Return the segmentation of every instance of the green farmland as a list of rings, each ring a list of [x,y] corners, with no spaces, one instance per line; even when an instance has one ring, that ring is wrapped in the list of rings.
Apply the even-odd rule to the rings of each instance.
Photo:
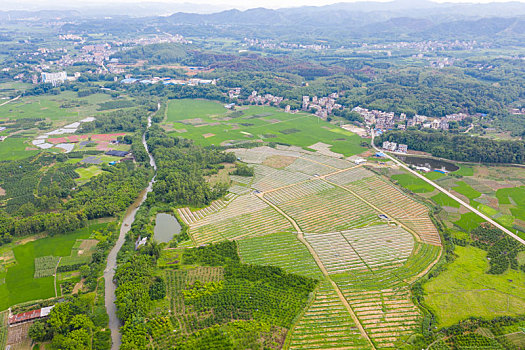
[[[47,256],[63,257],[70,256],[73,247],[77,239],[84,239],[89,237],[92,231],[100,229],[107,224],[94,224],[69,234],[39,239],[23,244],[13,246],[15,247],[6,246],[1,249],[4,251],[12,249],[16,263],[13,265],[8,266],[5,276],[5,282],[0,285],[0,310],[4,310],[13,305],[31,300],[44,299],[55,296],[54,277],[50,277],[34,278],[35,268],[35,258]]]
[[[446,269],[424,286],[426,294],[425,301],[437,316],[439,323],[439,327],[447,327],[469,317],[477,317],[492,318],[496,316],[507,316],[520,315],[525,308],[525,276],[523,272],[510,269],[500,275],[493,275],[485,273],[489,267],[486,257],[486,252],[477,248],[456,246],[455,253],[459,256]]]
[[[346,156],[362,153],[366,148],[359,146],[363,139],[352,133],[339,128],[310,114],[302,113],[293,114],[285,113],[278,108],[262,106],[241,106],[237,112],[230,112],[217,102],[195,99],[197,100],[175,100],[170,102],[168,107],[166,127],[173,135],[193,139],[197,143],[203,145],[213,145],[262,140],[268,142],[280,142],[298,146],[305,148],[319,142],[331,145],[331,151],[344,154]]]
[[[415,175],[405,173],[405,174],[392,175],[392,179],[398,182],[400,186],[404,187],[411,191],[415,193],[424,193],[431,192],[434,190],[433,186],[427,183],[421,179],[414,176]]]

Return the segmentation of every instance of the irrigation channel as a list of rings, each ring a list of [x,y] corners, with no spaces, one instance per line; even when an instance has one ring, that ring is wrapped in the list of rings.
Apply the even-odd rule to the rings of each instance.
[[[115,275],[115,271],[117,262],[117,255],[124,243],[126,234],[130,229],[138,210],[147,197],[147,194],[152,191],[152,187],[155,180],[155,175],[149,183],[146,189],[142,191],[137,200],[128,208],[122,221],[119,236],[114,247],[113,247],[108,256],[106,268],[104,272],[105,286],[105,304],[106,310],[109,316],[109,328],[111,332],[112,344],[111,350],[116,350],[120,348],[121,342],[121,336],[119,332],[121,325],[116,313],[116,306],[115,304],[116,298],[115,294],[116,286],[113,280]],[[154,159],[149,151],[146,139],[146,133],[151,125],[151,115],[148,119],[148,126],[142,137],[143,144],[149,156],[150,164],[154,169],[156,174],[157,167]]]

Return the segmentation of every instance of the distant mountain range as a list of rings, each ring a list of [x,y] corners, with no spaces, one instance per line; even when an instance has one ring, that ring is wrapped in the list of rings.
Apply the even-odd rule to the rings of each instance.
[[[396,0],[389,2],[377,2],[367,1],[347,3],[340,3],[324,6],[309,6],[277,9],[257,8],[242,10],[232,9],[210,13],[202,13],[203,7],[212,12],[215,7],[189,4],[149,3],[108,4],[103,7],[71,5],[66,6],[67,10],[59,10],[60,6],[55,3],[53,9],[37,11],[10,11],[0,12],[0,20],[36,18],[47,19],[60,19],[71,22],[63,27],[63,31],[72,32],[108,31],[112,32],[133,31],[154,33],[160,31],[173,32],[188,36],[214,34],[239,38],[247,37],[270,38],[329,38],[333,41],[339,38],[346,42],[349,38],[388,37],[415,39],[465,39],[509,37],[519,38],[525,34],[525,3],[516,1],[512,2],[479,4],[469,3],[437,3],[425,0]]]

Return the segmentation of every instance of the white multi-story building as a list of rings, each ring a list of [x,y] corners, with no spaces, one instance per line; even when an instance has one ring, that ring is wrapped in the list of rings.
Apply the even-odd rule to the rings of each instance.
[[[45,72],[41,73],[43,83],[50,83],[54,86],[56,86],[59,84],[64,83],[67,79],[67,73],[64,71],[60,72],[54,73]]]

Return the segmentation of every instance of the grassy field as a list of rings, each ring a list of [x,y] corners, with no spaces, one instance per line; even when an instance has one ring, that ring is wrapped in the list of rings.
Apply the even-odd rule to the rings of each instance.
[[[107,224],[94,224],[66,235],[62,235],[40,239],[23,244],[15,246],[13,250],[16,261],[15,265],[9,267],[5,279],[5,283],[0,285],[0,310],[4,310],[13,305],[32,300],[49,298],[55,296],[54,287],[54,277],[48,277],[34,279],[34,274],[35,270],[34,259],[38,257],[53,255],[54,256],[70,256],[71,250],[77,239],[81,239],[88,238],[93,230],[98,230]]]
[[[434,190],[433,186],[427,183],[421,179],[416,177],[411,174],[405,174],[401,174],[393,175],[392,179],[396,180],[400,185],[415,193],[424,193],[431,192]]]
[[[76,179],[77,183],[84,183],[86,182],[93,177],[98,175],[102,173],[102,172],[101,168],[95,165],[93,165],[86,168],[79,168],[74,170],[80,175],[80,178]]]
[[[97,111],[100,103],[106,102],[112,100],[111,96],[106,94],[95,94],[80,98],[75,91],[65,91],[58,95],[51,95],[29,96],[24,97],[0,107],[0,116],[11,119],[28,118],[43,118],[59,122],[65,122],[93,114]]]
[[[36,150],[26,151],[26,147],[29,147],[33,145],[23,143],[27,140],[25,138],[21,138],[7,137],[4,141],[0,142],[0,161],[11,160],[15,160],[25,158],[33,155],[40,152]]]
[[[436,180],[445,176],[447,175],[439,172],[433,171],[430,172],[426,173],[424,176],[429,179],[432,180]]]
[[[236,142],[262,140],[269,142],[281,142],[306,148],[318,142],[322,142],[331,145],[331,151],[343,154],[347,156],[363,152],[366,148],[359,146],[363,139],[352,133],[339,128],[312,115],[304,113],[288,114],[277,108],[264,106],[256,106],[242,107],[242,115],[236,115],[225,109],[220,103],[206,100],[174,100],[169,103],[166,126],[171,130],[171,134],[192,139],[202,145],[217,145],[229,142]]]
[[[464,181],[460,181],[456,183],[456,184],[452,189],[457,192],[463,195],[472,200],[481,196],[481,193],[472,188],[472,187],[465,182]]]
[[[447,269],[423,286],[427,294],[425,301],[437,315],[440,327],[446,327],[469,317],[484,317],[489,319],[498,316],[511,315],[521,315],[525,309],[525,274],[520,271],[510,270],[500,275],[490,275],[485,273],[488,269],[489,265],[486,259],[486,252],[477,248],[456,246],[457,259],[449,265]]]
[[[445,206],[449,207],[458,208],[460,207],[460,204],[456,201],[451,198],[447,195],[441,192],[439,192],[439,193],[431,197],[431,198],[434,202],[440,206]]]
[[[462,214],[460,219],[459,220],[454,222],[456,225],[469,232],[473,229],[478,228],[479,224],[485,222],[485,220],[480,217],[476,214],[472,212],[467,212],[469,213]]]
[[[459,169],[453,173],[462,176],[473,176],[474,174],[474,170],[472,167],[464,165],[461,165]]]

